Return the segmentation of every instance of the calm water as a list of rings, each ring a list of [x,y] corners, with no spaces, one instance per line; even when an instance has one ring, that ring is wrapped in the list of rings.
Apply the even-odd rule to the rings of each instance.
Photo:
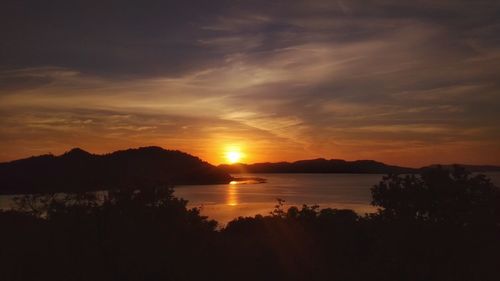
[[[256,214],[269,214],[277,203],[276,198],[285,199],[285,206],[306,204],[311,205],[317,204],[322,207],[343,208],[349,208],[361,213],[371,212],[375,210],[370,204],[371,196],[369,188],[381,180],[382,175],[353,174],[239,174],[235,177],[258,177],[267,179],[267,183],[245,184],[235,184],[200,186],[179,186],[175,188],[175,195],[188,200],[191,207],[201,207],[202,213],[224,224],[239,216],[252,216]]]
[[[216,220],[223,225],[235,218],[241,216],[252,216],[258,214],[267,214],[274,209],[277,197],[286,200],[285,206],[306,204],[311,205],[317,204],[322,207],[343,208],[352,209],[361,214],[375,211],[374,207],[370,205],[371,197],[370,188],[381,180],[383,175],[355,174],[239,174],[234,177],[256,177],[265,178],[268,182],[257,184],[229,184],[221,185],[179,186],[175,188],[175,195],[189,200],[189,207],[201,207],[202,214]],[[8,208],[12,203],[12,196],[0,196],[0,208]],[[485,173],[496,185],[500,187],[500,173]]]
[[[189,200],[189,207],[202,207],[202,214],[216,220],[223,225],[239,216],[252,216],[256,214],[268,214],[276,204],[276,199],[280,198],[286,201],[286,206],[295,205],[300,206],[304,204],[312,205],[317,204],[321,207],[342,208],[352,209],[361,214],[376,211],[374,207],[370,205],[371,199],[370,188],[381,180],[384,175],[362,174],[238,174],[234,177],[258,177],[267,179],[267,183],[255,184],[237,184],[198,186],[180,186],[175,188],[175,195]],[[485,173],[496,185],[500,187],[500,173]]]

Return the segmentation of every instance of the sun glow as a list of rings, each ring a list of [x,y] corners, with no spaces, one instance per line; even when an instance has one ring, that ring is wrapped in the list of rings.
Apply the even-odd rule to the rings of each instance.
[[[241,162],[246,156],[242,149],[242,145],[228,145],[224,147],[224,152],[223,156],[225,161],[223,162],[230,164],[241,163]]]
[[[227,151],[225,156],[227,161],[232,164],[234,163],[238,163],[243,157],[243,155],[240,151],[232,150],[231,151]]]

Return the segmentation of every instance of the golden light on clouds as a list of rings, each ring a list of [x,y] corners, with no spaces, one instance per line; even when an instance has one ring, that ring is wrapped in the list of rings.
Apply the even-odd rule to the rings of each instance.
[[[82,47],[80,34],[75,33],[65,14],[55,15],[50,6],[41,7],[37,13],[54,15],[54,25],[40,25],[38,17],[23,17],[23,25],[11,24],[22,29],[5,34],[0,50],[6,59],[0,61],[0,158],[0,162],[48,153],[61,154],[76,146],[100,154],[122,149],[152,145],[190,153],[212,164],[292,161],[315,158],[372,159],[392,164],[416,167],[437,163],[500,164],[499,87],[500,44],[494,40],[497,30],[489,19],[496,18],[497,5],[477,5],[472,9],[464,9],[462,4],[449,3],[430,8],[430,13],[421,13],[417,4],[394,5],[399,2],[390,0],[361,5],[349,1],[349,16],[339,16],[347,11],[337,5],[322,5],[323,1],[293,1],[274,11],[265,3],[253,9],[222,8],[216,15],[200,9],[183,9],[173,22],[171,17],[149,18],[156,13],[143,13],[147,20],[109,21],[107,12],[77,19],[73,22],[83,22],[91,17],[96,25],[100,20],[105,28],[96,28],[94,24],[82,25],[86,43],[91,49]],[[122,30],[136,30],[138,21],[145,32],[140,36]],[[468,26],[454,21],[472,17],[475,24]],[[458,16],[437,19],[445,10]],[[374,13],[367,18],[363,11],[367,11],[372,4]],[[164,37],[165,28],[172,32],[173,40]],[[408,17],[400,18],[402,9]],[[81,62],[98,61],[94,65]],[[40,38],[51,38],[40,43]],[[353,25],[359,32],[352,32]]]

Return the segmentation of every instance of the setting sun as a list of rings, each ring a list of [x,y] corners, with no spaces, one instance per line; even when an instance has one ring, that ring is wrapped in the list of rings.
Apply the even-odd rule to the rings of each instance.
[[[233,151],[230,151],[226,152],[226,160],[231,164],[239,162],[243,156],[243,154],[241,152],[232,150]]]

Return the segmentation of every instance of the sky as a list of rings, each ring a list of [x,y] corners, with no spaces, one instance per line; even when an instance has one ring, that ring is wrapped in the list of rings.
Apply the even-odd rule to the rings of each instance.
[[[372,159],[388,163],[415,167],[437,163],[500,164],[500,1],[429,0],[413,1],[389,0],[359,1],[264,0],[244,1],[231,0],[133,1],[39,1],[5,0],[0,3],[0,162],[47,153],[60,154],[74,147],[80,147],[93,153],[106,153],[120,149],[154,145],[188,152],[214,164],[224,163],[226,152],[236,150],[243,152],[242,163],[288,161],[321,157],[351,160]]]

